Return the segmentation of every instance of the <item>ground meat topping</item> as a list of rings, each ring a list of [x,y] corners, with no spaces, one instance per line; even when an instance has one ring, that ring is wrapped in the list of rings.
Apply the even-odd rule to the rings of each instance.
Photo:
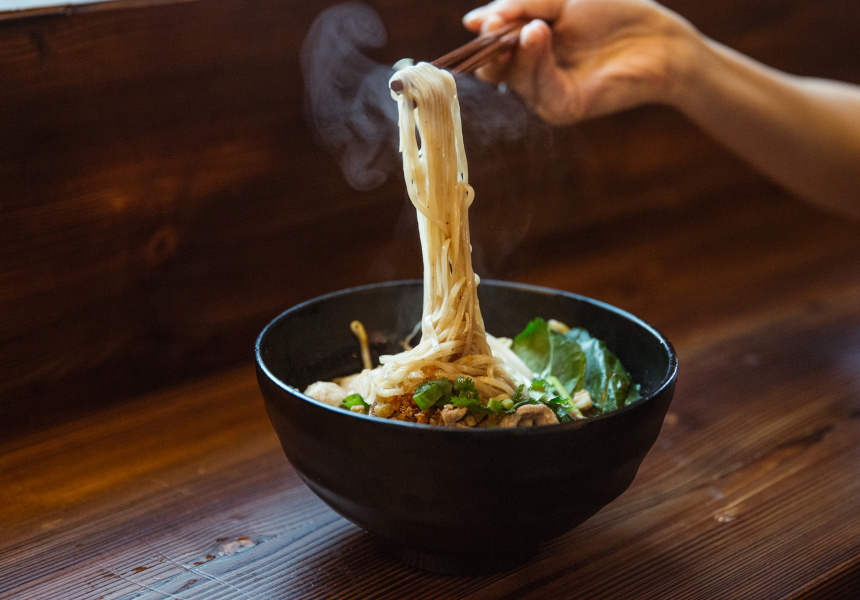
[[[442,410],[442,421],[444,425],[453,425],[462,419],[468,411],[467,407],[454,408],[452,404],[446,404]]]
[[[557,417],[550,408],[542,404],[528,404],[520,407],[513,413],[505,416],[500,420],[498,426],[502,428],[523,427],[538,425],[553,424],[559,422]]]

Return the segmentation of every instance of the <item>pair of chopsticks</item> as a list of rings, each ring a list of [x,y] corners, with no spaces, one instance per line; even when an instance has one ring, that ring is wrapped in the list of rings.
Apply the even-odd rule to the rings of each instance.
[[[491,33],[482,34],[470,42],[460,47],[432,62],[437,68],[446,69],[453,72],[466,74],[472,72],[502,52],[515,46],[518,42],[520,31],[526,23],[522,22],[511,22]]]
[[[517,45],[520,32],[526,22],[513,22],[505,25],[494,32],[482,34],[473,40],[430,63],[435,67],[448,70],[453,73],[466,74],[474,71],[488,62],[501,53]],[[397,92],[402,90],[402,82],[395,78],[391,82],[391,89]]]

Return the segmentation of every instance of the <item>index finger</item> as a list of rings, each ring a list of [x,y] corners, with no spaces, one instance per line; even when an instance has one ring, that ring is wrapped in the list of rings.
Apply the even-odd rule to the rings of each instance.
[[[539,19],[547,21],[555,21],[560,14],[567,0],[496,0],[486,5],[472,10],[463,17],[464,27],[477,33],[490,15],[495,15],[507,22],[522,19],[526,20]]]

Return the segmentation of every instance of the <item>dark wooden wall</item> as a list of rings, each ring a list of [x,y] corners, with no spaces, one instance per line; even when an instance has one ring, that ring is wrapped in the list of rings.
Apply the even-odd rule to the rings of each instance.
[[[251,360],[255,335],[270,318],[298,301],[345,286],[420,275],[419,249],[410,208],[398,176],[374,191],[353,191],[330,155],[319,146],[306,122],[299,46],[316,15],[332,2],[296,0],[194,0],[186,2],[112,4],[108,9],[79,9],[0,18],[0,433],[65,417]],[[482,276],[515,279],[526,273],[530,256],[548,246],[534,243],[616,220],[635,222],[636,215],[709,204],[768,184],[668,109],[645,108],[555,132],[535,124],[528,139],[470,153],[471,180],[478,193],[472,216],[477,268]],[[667,2],[711,36],[782,69],[860,82],[860,16],[848,0],[764,0],[756,2],[674,0]],[[389,31],[388,44],[373,56],[388,64],[403,56],[430,59],[469,39],[458,19],[475,2],[385,0],[374,3]]]

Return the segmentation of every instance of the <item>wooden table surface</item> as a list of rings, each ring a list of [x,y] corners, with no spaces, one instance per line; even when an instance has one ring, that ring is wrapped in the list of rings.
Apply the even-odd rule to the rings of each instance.
[[[583,525],[545,545],[537,557],[514,571],[479,577],[442,576],[400,566],[375,539],[333,512],[307,489],[283,455],[266,417],[249,356],[248,364],[39,431],[28,431],[0,442],[0,598],[176,599],[341,598],[705,598],[849,598],[860,589],[860,224],[819,213],[762,184],[758,198],[714,198],[695,206],[669,204],[558,240],[546,240],[556,251],[524,253],[509,278],[572,290],[620,305],[658,326],[674,343],[681,359],[677,393],[658,439],[629,490]]]

